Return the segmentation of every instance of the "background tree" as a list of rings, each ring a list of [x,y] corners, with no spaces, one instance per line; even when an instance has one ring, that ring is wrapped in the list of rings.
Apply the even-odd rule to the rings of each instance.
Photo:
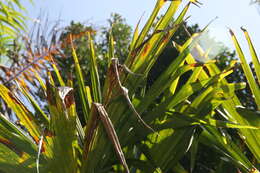
[[[66,27],[61,35],[60,39],[61,45],[61,51],[64,53],[65,57],[56,56],[57,62],[62,69],[64,69],[63,74],[66,75],[73,69],[72,61],[73,61],[71,50],[70,39],[70,35],[71,35],[75,45],[76,51],[79,52],[79,60],[82,65],[83,71],[86,76],[90,69],[87,69],[89,61],[88,62],[89,49],[85,48],[88,40],[87,39],[86,33],[90,31],[94,33],[93,38],[98,45],[95,45],[96,55],[98,59],[98,62],[102,71],[106,71],[107,64],[103,64],[105,63],[104,59],[108,58],[107,51],[108,53],[108,49],[109,35],[111,31],[114,38],[115,50],[115,56],[119,58],[120,61],[123,61],[126,57],[128,53],[128,48],[131,36],[132,30],[130,26],[126,22],[124,18],[118,14],[114,12],[108,20],[108,27],[101,27],[100,31],[97,32],[94,26],[88,25],[86,26],[81,23],[75,23],[73,20],[70,25]],[[101,78],[104,74],[101,72]]]
[[[107,44],[108,46],[109,44],[109,39],[110,31],[112,35],[114,40],[114,47],[115,53],[114,51],[115,57],[119,58],[122,63],[126,58],[129,52],[129,51],[128,47],[131,40],[132,29],[130,25],[128,25],[126,21],[121,15],[116,13],[112,13],[109,19],[107,20],[109,25],[107,26],[109,27],[104,27],[101,29],[101,33],[100,44],[99,43],[100,48],[103,52],[104,56],[108,50]]]

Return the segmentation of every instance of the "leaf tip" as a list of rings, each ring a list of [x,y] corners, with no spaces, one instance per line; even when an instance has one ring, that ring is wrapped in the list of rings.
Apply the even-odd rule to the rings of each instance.
[[[240,28],[243,32],[247,32],[247,31],[242,25]]]
[[[231,35],[232,36],[234,36],[235,35],[233,31],[234,30],[232,30],[229,28],[228,28]]]

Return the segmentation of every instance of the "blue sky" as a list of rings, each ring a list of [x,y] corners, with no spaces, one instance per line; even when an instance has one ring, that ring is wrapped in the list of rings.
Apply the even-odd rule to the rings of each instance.
[[[39,0],[35,1],[35,5],[33,6],[28,3],[25,3],[28,8],[28,15],[32,18],[37,18],[41,11],[48,15],[50,20],[55,21],[60,18],[65,25],[72,20],[84,22],[88,23],[92,23],[98,27],[100,26],[107,25],[106,20],[112,12],[116,12],[122,15],[130,25],[134,27],[142,14],[145,12],[143,20],[144,22],[151,12],[157,0],[82,0]],[[192,15],[189,23],[193,24],[197,23],[202,27],[206,25],[209,21],[218,16],[218,19],[211,25],[212,35],[214,37],[218,40],[224,42],[229,48],[233,49],[231,38],[229,36],[227,27],[232,28],[237,35],[239,40],[242,44],[246,55],[248,55],[247,47],[244,39],[243,34],[239,28],[243,26],[249,31],[258,53],[260,49],[260,17],[259,8],[253,5],[249,5],[250,0],[200,0],[203,4],[200,9],[195,6],[191,7],[188,15]],[[185,5],[187,1],[183,0],[183,5]]]

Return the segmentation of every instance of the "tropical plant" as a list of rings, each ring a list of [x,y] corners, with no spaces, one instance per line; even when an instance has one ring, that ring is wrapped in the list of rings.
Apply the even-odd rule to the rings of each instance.
[[[256,120],[259,118],[260,102],[260,87],[259,89],[260,83],[260,65],[258,57],[250,37],[247,31],[247,30],[242,27],[241,28],[242,32],[243,31],[249,47],[250,52],[252,59],[253,68],[250,68],[250,67],[240,46],[233,31],[231,29],[230,31],[236,50],[241,62],[241,65],[248,82],[250,90],[251,90],[256,106],[257,106],[256,111],[247,109],[241,107],[237,108],[241,115],[246,116],[246,118],[251,119],[247,121],[249,121],[259,126],[260,122]],[[257,138],[260,136],[254,136]],[[253,118],[256,117],[255,119]]]
[[[201,63],[196,61],[198,55],[205,59],[207,50],[203,51],[198,42],[203,32],[196,33],[182,45],[174,44],[179,52],[178,57],[171,62],[169,66],[155,81],[149,88],[145,87],[148,73],[173,35],[185,20],[185,16],[191,4],[200,5],[196,0],[189,1],[172,23],[172,19],[181,4],[181,0],[170,1],[158,0],[150,17],[139,34],[139,25],[137,25],[131,42],[128,56],[122,65],[114,55],[114,45],[112,34],[110,35],[108,64],[104,86],[100,85],[98,64],[91,32],[87,31],[88,38],[89,60],[90,86],[85,86],[86,77],[82,72],[73,43],[73,36],[70,37],[76,77],[79,90],[85,125],[79,121],[75,108],[73,84],[71,77],[64,81],[58,70],[54,70],[54,75],[48,72],[48,78],[45,84],[41,82],[42,87],[46,94],[48,103],[48,112],[43,111],[26,89],[17,83],[20,90],[19,96],[0,84],[0,96],[15,113],[19,121],[16,126],[2,115],[0,117],[0,170],[5,173],[20,172],[66,172],[70,173],[75,172],[93,173],[110,172],[187,172],[188,169],[193,170],[196,165],[196,156],[203,151],[198,148],[202,146],[220,155],[215,166],[210,169],[215,172],[221,172],[226,167],[237,169],[243,172],[258,173],[257,164],[260,160],[259,143],[259,116],[254,116],[253,120],[243,115],[237,107],[241,105],[233,91],[246,87],[244,83],[228,83],[224,78],[231,73],[235,63],[220,71],[213,61]],[[168,11],[153,25],[160,9],[169,2]],[[193,73],[183,85],[179,83],[180,77],[189,71]],[[190,166],[186,167],[181,159],[189,154]],[[248,146],[250,156],[243,155]],[[150,34],[152,26],[156,27]],[[26,98],[28,102],[22,102]]]
[[[26,26],[25,23],[25,16],[20,12],[25,10],[20,0],[2,0],[0,3],[0,53],[1,57],[4,53],[6,53],[9,44],[13,42],[11,41],[16,38],[18,33],[22,30],[25,31]]]
[[[14,82],[18,82],[22,87],[27,88],[30,93],[42,106],[46,103],[42,100],[44,97],[43,89],[39,88],[39,83],[42,87],[45,82],[41,78],[45,78],[48,70],[58,70],[57,66],[53,63],[51,63],[55,60],[51,57],[55,54],[55,55],[59,54],[59,50],[56,41],[57,36],[59,33],[55,30],[56,24],[51,28],[46,27],[46,23],[40,22],[41,23],[36,23],[30,32],[25,32],[23,37],[23,41],[18,41],[14,38],[12,47],[9,48],[6,54],[6,58],[4,58],[9,60],[0,66],[0,83],[4,85],[9,89],[13,91],[17,90],[16,83]],[[0,98],[0,111],[7,116],[12,117],[12,114],[5,103]],[[51,38],[47,38],[46,35],[51,35]]]
[[[252,62],[254,66],[254,68],[253,68],[256,75],[253,75],[253,72],[248,64],[246,59],[240,46],[232,30],[230,30],[231,35],[234,42],[235,47],[241,62],[242,67],[245,73],[245,75],[247,79],[251,90],[254,96],[254,99],[257,105],[257,110],[260,110],[260,92],[259,88],[260,82],[260,65],[259,60],[257,56],[256,52],[250,37],[246,29],[245,29],[241,27],[241,30],[244,32],[246,40],[247,40],[249,47],[252,59]]]
[[[20,83],[23,87],[27,87],[31,85],[37,86],[38,82],[43,82],[39,80],[42,72],[48,68],[45,67],[51,66],[47,63],[52,60],[50,55],[56,50],[52,42],[50,43],[50,47],[46,47],[46,41],[44,35],[47,32],[46,27],[42,27],[43,23],[36,24],[31,31],[31,33],[27,32],[26,22],[28,18],[23,15],[26,11],[25,7],[23,6],[22,1],[18,0],[4,0],[0,2],[0,75],[0,83],[12,90],[16,89],[13,82],[15,80]],[[0,103],[1,107],[0,108],[1,112],[5,113],[12,118],[10,111],[2,101],[1,98]],[[35,95],[35,91],[30,90],[32,95]],[[44,32],[42,28],[45,28]],[[32,3],[32,0],[29,1]],[[34,45],[37,44],[37,47]],[[39,92],[36,93],[39,95]]]

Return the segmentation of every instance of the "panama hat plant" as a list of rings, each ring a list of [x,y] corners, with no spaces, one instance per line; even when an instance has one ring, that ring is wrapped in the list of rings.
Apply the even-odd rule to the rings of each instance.
[[[197,33],[191,36],[184,45],[173,44],[179,52],[179,54],[149,88],[146,88],[146,79],[150,70],[174,34],[186,19],[186,14],[191,5],[201,5],[196,1],[190,1],[182,9],[178,9],[183,2],[179,0],[170,1],[158,0],[152,13],[141,31],[139,31],[139,23],[135,29],[129,48],[129,54],[124,63],[119,62],[118,57],[114,57],[114,41],[111,33],[110,37],[106,76],[102,87],[99,77],[99,68],[95,54],[95,44],[92,38],[91,32],[87,32],[88,44],[86,48],[90,53],[88,58],[90,70],[87,76],[83,76],[82,70],[79,64],[72,37],[70,42],[74,61],[76,81],[69,77],[62,77],[54,61],[50,61],[54,68],[52,73],[48,71],[45,79],[38,78],[40,85],[46,96],[47,111],[41,107],[30,94],[27,88],[16,82],[19,92],[15,93],[10,91],[6,86],[0,84],[0,96],[15,114],[19,122],[15,124],[1,113],[0,120],[0,172],[7,173],[17,172],[26,173],[32,172],[83,173],[120,172],[143,173],[158,172],[188,172],[193,170],[196,165],[197,154],[204,151],[198,148],[208,148],[215,153],[220,154],[218,162],[212,171],[217,173],[227,165],[240,171],[254,173],[258,172],[260,158],[259,123],[259,112],[243,109],[234,91],[245,88],[245,83],[228,83],[224,77],[232,73],[235,63],[233,62],[221,72],[214,62],[205,63],[197,62],[193,52],[206,51],[201,49],[198,41],[202,33]],[[258,105],[259,85],[253,79],[247,67],[244,67],[246,74]],[[252,54],[255,69],[259,69],[259,64],[248,35],[247,36]],[[168,9],[159,20],[155,19],[164,5],[168,5]],[[242,64],[244,60],[243,56],[234,35],[232,33]],[[182,77],[186,72],[190,72],[190,76],[181,84]],[[191,164],[184,165],[182,160],[185,156],[189,158]],[[79,103],[83,110],[80,116],[75,109]],[[79,93],[79,100],[75,100],[74,96],[75,92]],[[250,158],[243,153],[249,148]],[[85,85],[86,78],[90,79],[90,85]],[[78,86],[76,91],[74,85]]]

